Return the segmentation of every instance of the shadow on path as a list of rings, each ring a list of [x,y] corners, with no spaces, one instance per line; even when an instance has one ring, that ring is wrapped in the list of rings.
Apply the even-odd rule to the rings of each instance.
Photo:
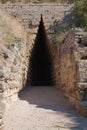
[[[75,108],[74,108],[70,105],[68,101],[60,91],[59,91],[54,87],[30,87],[28,86],[26,87],[19,93],[19,97],[21,100],[25,100],[30,104],[36,105],[37,108],[41,108],[54,111],[58,114],[58,117],[60,112],[61,114],[61,115],[64,115],[65,119],[64,121],[66,120],[66,118],[70,118],[68,119],[73,123],[69,124],[69,129],[72,130],[87,130],[87,118],[85,118],[81,116],[76,112]],[[60,123],[61,121],[62,116],[60,117]],[[64,123],[63,121],[62,123],[64,126]],[[58,129],[61,130],[61,129],[62,128]],[[65,125],[66,127],[66,124]]]

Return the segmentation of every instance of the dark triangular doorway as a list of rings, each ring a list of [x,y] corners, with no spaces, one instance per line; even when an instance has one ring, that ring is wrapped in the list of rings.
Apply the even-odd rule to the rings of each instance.
[[[27,83],[32,86],[51,86],[53,85],[53,81],[52,77],[53,75],[52,68],[53,70],[52,63],[52,59],[50,54],[50,50],[48,46],[49,42],[48,44],[48,41],[44,25],[42,17],[42,16],[41,14],[41,19],[38,30],[36,37],[35,42],[33,46],[33,49],[32,49],[30,58],[29,65],[28,78]]]

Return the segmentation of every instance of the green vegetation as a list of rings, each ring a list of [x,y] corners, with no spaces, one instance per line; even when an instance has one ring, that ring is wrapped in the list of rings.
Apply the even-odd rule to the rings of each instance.
[[[64,33],[58,34],[56,38],[56,40],[58,44],[62,43],[65,37],[67,36],[68,32],[66,32]]]
[[[73,13],[72,11],[74,18],[74,20],[73,18],[70,22],[69,20],[69,23],[66,24],[62,23],[58,24],[57,29],[57,35],[56,40],[57,38],[57,43],[61,43],[66,36],[70,30],[72,28],[76,27],[80,27],[85,29],[86,32],[87,30],[87,0],[74,0],[74,4]],[[82,38],[87,37],[87,35],[86,36],[82,36],[84,37]],[[62,3],[64,0],[61,0]],[[72,0],[71,2],[73,2]],[[71,21],[73,20],[73,22]]]
[[[75,0],[74,12],[75,18],[75,24],[77,27],[81,27],[87,30],[87,0]]]
[[[58,22],[56,23],[57,27],[56,31],[57,35],[56,40],[57,38],[57,43],[61,43],[64,39],[71,29],[75,27],[74,19],[72,18],[74,18],[73,15],[73,10],[70,10],[72,11],[68,14],[64,16],[66,17],[64,17],[63,21]],[[69,18],[68,20],[66,19]]]
[[[12,33],[8,31],[7,33],[6,31],[6,39],[7,43],[20,43],[21,41],[21,39],[17,37],[15,37]]]

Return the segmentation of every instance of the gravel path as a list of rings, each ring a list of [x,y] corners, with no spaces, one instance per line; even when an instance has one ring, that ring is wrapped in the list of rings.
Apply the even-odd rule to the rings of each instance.
[[[7,110],[4,116],[4,130],[87,130],[87,118],[81,117],[75,110],[68,102],[61,92],[57,92],[59,91],[55,88],[53,87],[33,87],[31,88],[27,87],[19,94],[20,100],[13,104],[9,110]]]

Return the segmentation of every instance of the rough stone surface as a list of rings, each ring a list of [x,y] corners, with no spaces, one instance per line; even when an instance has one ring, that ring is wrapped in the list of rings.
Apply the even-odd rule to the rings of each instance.
[[[1,41],[0,48],[0,130],[2,129],[3,125],[3,115],[7,107],[8,109],[10,105],[13,101],[19,100],[18,99],[18,92],[22,89],[23,85],[23,73],[25,73],[25,71],[23,69],[25,68],[25,64],[24,63],[26,59],[26,48],[27,50],[26,43],[26,36],[27,38],[26,34],[22,28],[22,30],[24,35],[21,37],[20,38],[20,43],[17,44],[17,43],[4,44],[5,40],[5,38],[2,43]],[[10,17],[7,14],[8,18]],[[4,29],[3,32],[4,34]],[[0,31],[1,33],[1,29]]]
[[[63,5],[51,4],[53,5],[47,4],[24,4],[18,5],[14,4],[10,5],[12,4],[8,5],[5,5],[2,7],[1,8],[5,9],[11,16],[20,18],[21,22],[23,22],[26,27],[27,25],[27,29],[33,30],[31,29],[37,28],[40,20],[41,14],[43,15],[43,19],[46,25],[46,29],[48,27],[47,24],[48,22],[48,25],[52,25],[55,22],[57,22],[62,19],[66,17],[64,16],[70,15],[68,14],[72,12],[70,12],[72,9],[73,5]],[[14,15],[15,13],[15,16]]]
[[[56,32],[58,31],[57,26],[59,26],[61,22],[62,23],[66,26],[66,24],[70,24],[72,22],[73,24],[73,18],[72,9],[73,5],[71,3],[70,5],[68,4],[61,5],[53,4],[49,5],[51,4],[23,4],[19,5],[15,4],[11,4],[9,5],[5,5],[0,7],[7,12],[8,12],[8,14],[12,17],[17,18],[15,19],[19,20],[20,24],[25,27],[26,31],[30,34],[29,35],[35,36],[35,35],[37,32],[38,27],[41,15],[41,14],[43,15],[43,19],[47,33],[51,43],[56,42],[55,37]],[[35,40],[35,37],[34,38]]]
[[[69,98],[69,100],[76,108],[81,114],[87,116],[87,106],[84,106],[82,103],[82,102],[87,101],[87,78],[86,80],[87,74],[87,63],[86,58],[82,57],[85,55],[86,55],[86,46],[81,43],[79,43],[83,45],[84,46],[79,46],[78,40],[79,38],[80,37],[80,39],[83,32],[82,30],[81,33],[79,29],[78,29],[80,33],[80,36],[79,35],[77,32],[76,34],[77,29],[72,31],[71,31],[67,36],[63,42],[58,48],[60,48],[59,51],[59,82],[60,89],[62,89],[67,97]],[[78,36],[78,39],[77,37]]]
[[[55,44],[55,36],[57,32],[57,28],[59,24],[59,22],[65,23],[70,22],[73,18],[71,14],[73,5],[32,5],[7,5],[9,4],[2,6],[1,4],[0,6],[4,11],[8,12],[9,16],[7,17],[13,17],[18,20],[21,24],[21,25],[25,27],[26,33],[21,37],[21,41],[19,45],[20,46],[18,46],[13,43],[11,45],[7,46],[4,47],[0,46],[0,104],[1,102],[0,107],[1,105],[0,111],[2,111],[2,108],[8,108],[10,104],[14,101],[18,99],[17,97],[19,92],[25,85],[27,77],[27,73],[28,69],[30,53],[33,46],[37,31],[38,26],[40,19],[41,14],[43,14],[43,18],[50,43],[51,43],[49,48],[52,55],[54,72],[53,77],[55,80],[55,85],[62,90],[68,98],[69,100],[77,109],[82,115],[87,116],[87,106],[83,104],[85,100],[86,103],[87,99],[87,84],[86,86],[87,80],[87,47],[85,43],[84,45],[83,38],[81,41],[82,34],[85,34],[84,30],[78,29],[71,30],[61,44]]]

